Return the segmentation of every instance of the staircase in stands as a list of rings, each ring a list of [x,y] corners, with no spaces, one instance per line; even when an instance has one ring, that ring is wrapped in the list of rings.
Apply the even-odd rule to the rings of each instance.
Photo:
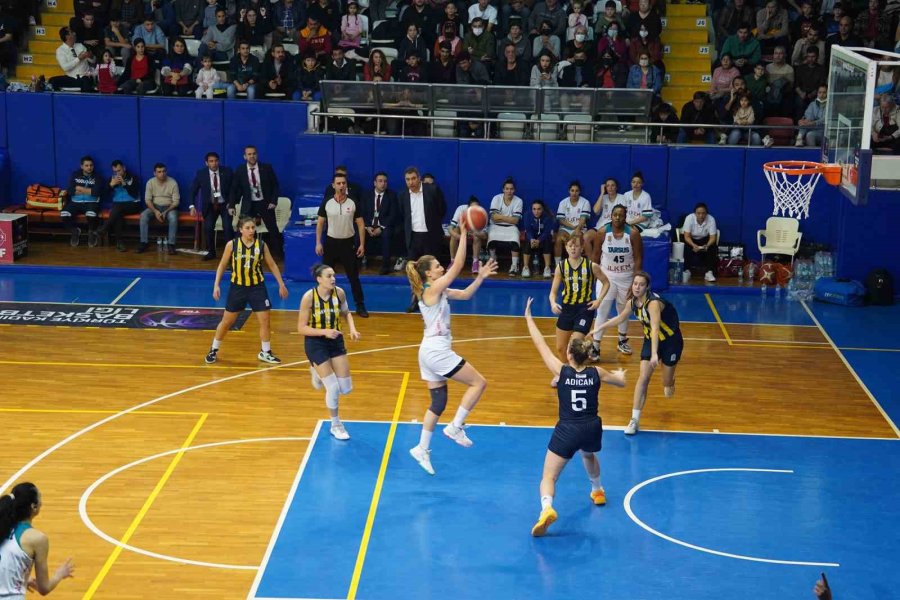
[[[28,48],[19,54],[15,80],[25,83],[30,83],[32,76],[38,76],[42,74],[48,77],[63,74],[56,61],[55,53],[61,42],[59,35],[59,28],[69,25],[69,21],[74,15],[73,0],[43,0],[41,8],[41,25],[28,27]]]
[[[665,85],[662,91],[663,101],[673,105],[677,115],[685,103],[691,100],[695,91],[708,91],[711,80],[711,64],[715,47],[709,43],[709,33],[711,24],[711,17],[707,15],[707,4],[680,4],[668,3],[667,13],[663,20],[664,27],[661,40],[663,45],[663,60],[666,66]]]

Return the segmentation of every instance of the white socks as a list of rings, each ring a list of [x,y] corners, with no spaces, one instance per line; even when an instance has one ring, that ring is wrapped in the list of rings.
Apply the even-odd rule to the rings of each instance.
[[[599,476],[596,478],[589,478],[591,485],[592,491],[597,491],[601,489],[602,489],[602,487],[600,482],[600,478]]]
[[[635,421],[639,421],[641,413],[641,410],[637,410],[633,409],[632,412],[632,417]]]
[[[456,415],[452,421],[452,423],[455,427],[460,428],[463,426],[465,419],[468,415],[470,411],[461,406],[460,406],[457,411]]]
[[[211,348],[214,350],[218,350],[219,349],[222,341],[214,338]]]
[[[549,508],[553,508],[552,507],[553,496],[541,496],[541,507],[543,511]]]
[[[427,451],[430,447],[431,440],[433,435],[433,431],[427,431],[423,426],[420,436],[419,447]]]
[[[512,257],[511,262],[511,264],[512,268],[517,268],[519,264],[519,257]]]
[[[337,416],[331,416],[331,420],[332,426],[336,426],[341,425],[341,421],[339,417]]]
[[[263,352],[270,352],[271,350],[271,342],[269,341],[265,341],[261,342],[261,348]]]

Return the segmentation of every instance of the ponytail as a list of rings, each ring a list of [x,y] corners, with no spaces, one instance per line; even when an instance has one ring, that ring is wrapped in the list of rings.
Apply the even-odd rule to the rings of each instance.
[[[406,267],[406,273],[414,294],[416,298],[421,300],[424,290],[424,283],[427,271],[430,270],[432,262],[437,259],[433,256],[429,255],[425,255],[414,261],[408,261]]]
[[[593,344],[592,339],[587,337],[572,340],[569,346],[569,352],[577,366],[583,366],[588,361],[591,348]]]
[[[15,486],[10,493],[0,496],[0,540],[5,540],[19,523],[28,519],[32,516],[32,506],[38,503],[39,495],[36,487],[33,483],[24,482]]]

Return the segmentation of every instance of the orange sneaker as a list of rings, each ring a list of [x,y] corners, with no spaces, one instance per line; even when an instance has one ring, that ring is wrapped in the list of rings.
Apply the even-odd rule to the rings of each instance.
[[[594,504],[598,506],[602,506],[606,504],[606,500],[605,491],[602,487],[598,490],[590,492],[590,496]]]
[[[532,535],[535,537],[540,537],[545,535],[550,525],[557,520],[558,515],[552,507],[548,507],[541,512],[538,522],[532,527]]]

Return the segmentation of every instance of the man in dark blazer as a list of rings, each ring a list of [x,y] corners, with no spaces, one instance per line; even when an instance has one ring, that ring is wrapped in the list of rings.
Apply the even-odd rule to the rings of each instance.
[[[207,254],[202,260],[206,261],[216,259],[215,228],[217,221],[221,218],[223,232],[226,244],[234,235],[232,217],[229,213],[228,206],[233,176],[233,171],[228,167],[219,165],[219,155],[214,152],[208,152],[205,157],[206,167],[198,170],[190,188],[189,197],[192,209],[200,193],[200,210],[203,217],[205,238],[207,243]]]
[[[404,171],[405,187],[398,197],[404,230],[408,260],[415,260],[424,255],[438,255],[444,239],[442,223],[446,208],[443,195],[434,185],[423,183],[417,168],[409,167]],[[418,309],[416,298],[414,296],[407,311],[412,312]]]
[[[396,225],[399,220],[399,206],[396,192],[388,189],[387,173],[377,172],[374,179],[374,187],[362,193],[362,197],[359,201],[361,205],[366,234],[366,248],[380,248],[382,257],[382,264],[379,273],[383,275],[391,272],[391,257],[392,241],[396,232]]]
[[[335,167],[334,174],[341,174],[348,178],[347,196],[358,202],[362,199],[362,191],[359,185],[349,181],[348,168],[342,164]],[[331,182],[326,187],[324,192],[323,199],[326,200],[334,197],[335,191]]]
[[[244,158],[246,162],[235,170],[228,206],[230,215],[234,215],[236,205],[241,202],[241,214],[255,217],[265,223],[268,233],[267,242],[273,255],[277,258],[283,258],[283,237],[277,226],[274,210],[277,204],[279,195],[279,183],[271,165],[259,162],[256,146],[247,146],[244,151]]]

